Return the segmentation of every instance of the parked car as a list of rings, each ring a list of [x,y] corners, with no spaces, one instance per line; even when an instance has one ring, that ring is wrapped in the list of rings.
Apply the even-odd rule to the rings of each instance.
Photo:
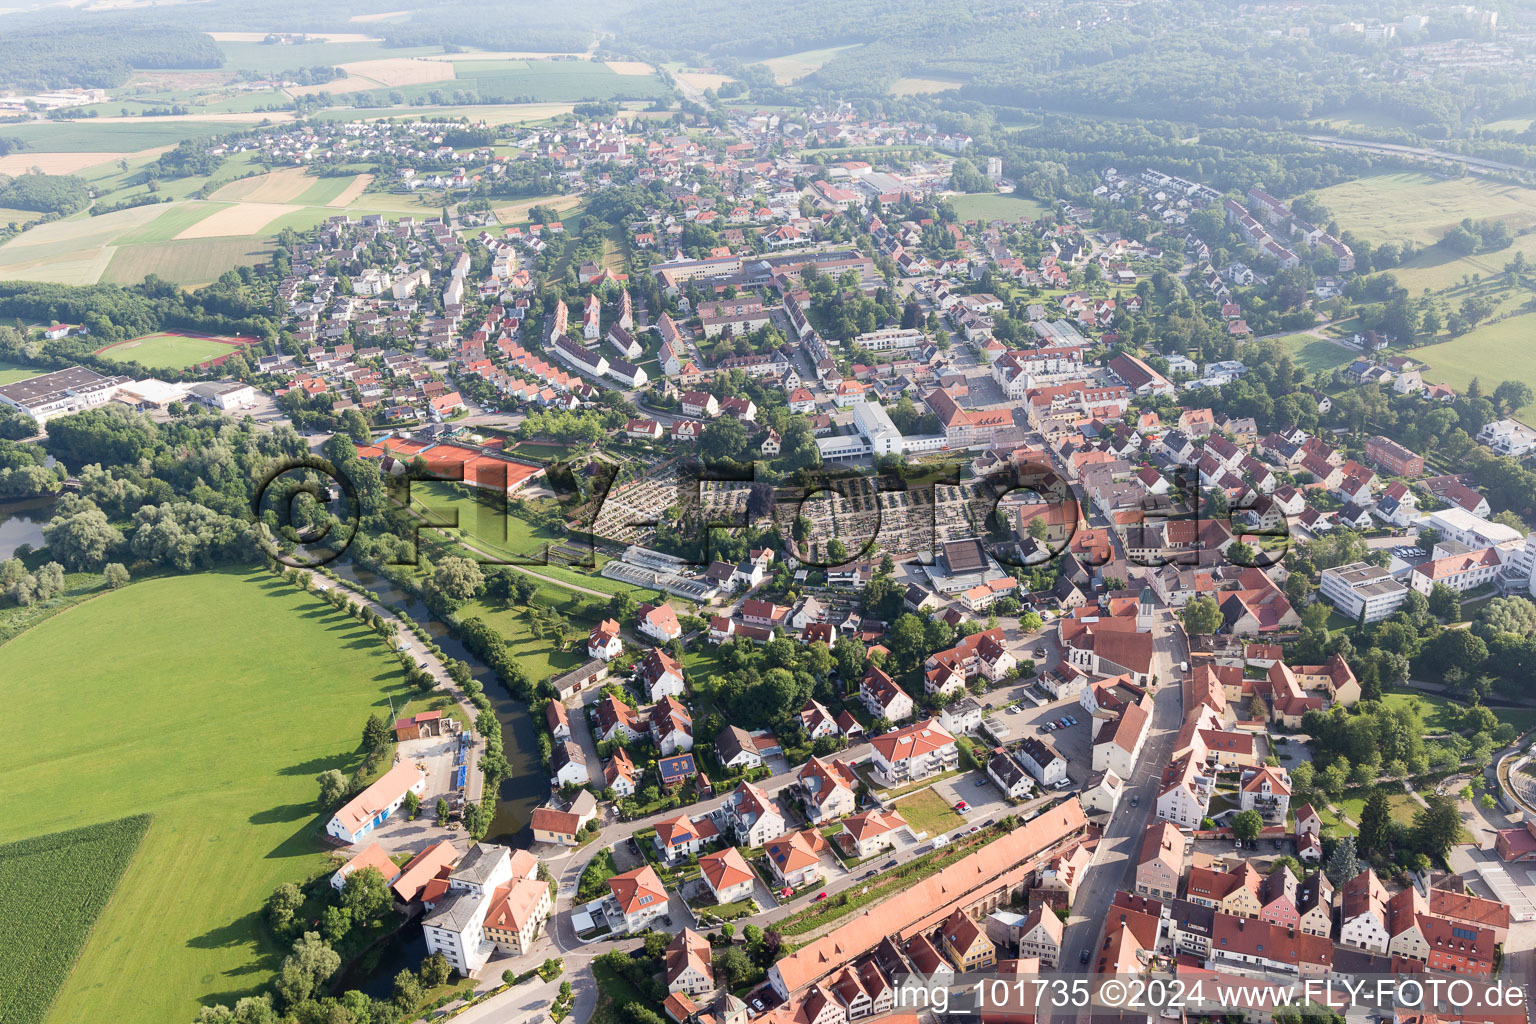
[[[969,809],[968,803],[963,800],[955,802],[954,809],[958,812],[963,812]]]
[[[882,868],[892,868],[897,866],[898,862],[897,858],[893,858],[883,865],[882,864]]]
[[[763,1002],[760,998],[754,997],[751,1001],[751,1005],[754,1010],[758,1012],[763,1012],[766,1008]]]
[[[875,876],[878,872],[874,869],[870,869],[864,873],[861,877],[867,879]]]
[[[1037,647],[1033,652],[1035,659],[1042,659],[1047,656],[1046,649],[1043,647]]]
[[[980,778],[975,781],[974,787],[978,788],[986,785],[988,780],[985,778]]]
[[[790,898],[793,894],[792,888],[784,887],[780,889],[779,894],[780,898]]]
[[[663,915],[662,919],[664,924],[668,926],[672,926],[673,922],[670,915]]]
[[[813,902],[818,902],[826,899],[829,893],[822,891],[814,898]]]

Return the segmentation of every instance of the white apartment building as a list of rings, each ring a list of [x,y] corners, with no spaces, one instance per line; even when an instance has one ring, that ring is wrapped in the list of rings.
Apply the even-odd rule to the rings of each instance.
[[[1406,597],[1409,587],[1389,575],[1385,569],[1363,562],[1356,562],[1322,571],[1320,575],[1320,593],[1348,619],[1358,621],[1363,608],[1365,623],[1382,621],[1398,608]]]

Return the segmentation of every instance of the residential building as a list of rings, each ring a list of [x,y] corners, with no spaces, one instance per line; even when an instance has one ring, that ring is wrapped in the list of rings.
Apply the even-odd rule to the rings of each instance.
[[[666,912],[668,905],[668,898],[665,888],[653,868],[647,866],[611,877],[608,881],[610,892],[605,910],[611,909],[613,915],[610,919],[615,926],[613,930],[633,933],[641,930]]]
[[[887,785],[896,786],[921,779],[940,772],[954,770],[958,764],[958,750],[953,737],[933,719],[927,719],[874,738],[871,742],[873,749],[871,764],[878,779]]]
[[[425,774],[411,761],[406,760],[391,768],[385,775],[362,791],[334,814],[327,825],[326,833],[349,845],[357,842],[391,817],[404,803],[407,793],[414,793],[419,797],[426,789],[427,780]]]
[[[1408,587],[1394,578],[1383,568],[1364,562],[1357,562],[1323,570],[1319,578],[1320,595],[1336,607],[1344,617],[1352,621],[1360,621],[1363,613],[1365,623],[1381,621],[1386,618],[1401,605],[1408,592]]]

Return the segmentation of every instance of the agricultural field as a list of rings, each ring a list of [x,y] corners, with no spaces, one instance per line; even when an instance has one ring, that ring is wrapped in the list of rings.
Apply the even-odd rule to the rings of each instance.
[[[840,52],[860,44],[850,44],[795,53],[761,61],[770,71],[778,83],[784,85],[790,84],[814,72],[827,63]]]
[[[1529,344],[1536,329],[1536,313],[1526,313],[1494,323],[1485,324],[1457,338],[1406,350],[1402,354],[1428,364],[1422,375],[1426,383],[1445,383],[1462,392],[1474,377],[1478,377],[1487,391],[1503,380],[1521,380],[1536,389],[1536,349]],[[1525,407],[1522,413],[1536,409],[1534,405]]]
[[[68,284],[90,284],[98,281],[112,258],[114,245],[119,236],[144,226],[165,212],[162,206],[144,206],[93,217],[86,215],[38,226],[0,246],[0,279],[26,279]]]
[[[30,148],[17,155],[59,153],[86,153],[103,154],[102,160],[157,147],[171,147],[186,139],[204,138],[232,131],[231,123],[204,119],[170,117],[166,118],[87,119],[53,122],[36,121],[5,126],[5,135],[22,139]]]
[[[216,340],[168,332],[164,332],[122,342],[100,350],[97,354],[107,358],[136,362],[150,369],[183,369],[211,359],[238,351],[236,347]]]
[[[901,77],[892,84],[891,91],[894,96],[924,95],[943,92],[960,88],[966,82],[958,79],[945,79],[930,77]]]
[[[266,260],[272,251],[268,238],[225,237],[117,246],[100,277],[103,282],[127,285],[140,283],[148,275],[153,274],[166,281],[188,288],[196,288],[213,282],[226,270],[245,265],[255,265]]]
[[[493,211],[500,223],[505,226],[522,225],[530,223],[530,210],[535,206],[544,206],[561,213],[575,209],[581,205],[581,197],[574,195],[552,195],[526,200],[522,200],[500,207],[495,207]]]
[[[993,193],[951,195],[947,198],[961,220],[975,220],[984,222],[996,219],[1008,221],[1014,221],[1021,217],[1036,219],[1049,212],[1044,205],[1031,198],[1011,194]]]
[[[1536,189],[1478,178],[1442,179],[1423,173],[1404,172],[1365,177],[1320,190],[1315,194],[1345,228],[1376,244],[1392,241],[1410,241],[1419,246],[1432,245],[1464,218],[1504,220],[1515,231],[1536,224]]]
[[[354,62],[423,56],[442,53],[441,47],[421,47],[393,48],[385,46],[381,40],[330,41],[297,46],[264,44],[259,41],[219,41],[226,58],[225,71],[245,70],[269,73],[305,66],[325,65],[338,66]]]
[[[150,815],[142,815],[0,845],[0,886],[9,896],[0,906],[0,989],[7,1009],[6,1021],[18,1024],[42,1024],[49,1008],[150,825]]]
[[[358,737],[369,714],[412,701],[397,662],[369,629],[311,596],[263,572],[235,571],[150,579],[103,595],[44,621],[0,648],[0,699],[18,721],[49,722],[29,737],[29,755],[0,765],[0,783],[10,795],[0,829],[2,843],[132,814],[152,814],[153,822],[46,1019],[57,1023],[108,1020],[144,1024],[193,1019],[203,1001],[231,1002],[256,990],[277,966],[282,951],[265,938],[260,909],[277,883],[308,879],[331,862],[316,802],[315,775],[333,767],[350,773],[358,762]],[[302,672],[276,652],[304,651]],[[69,686],[36,686],[38,679],[68,679]]]

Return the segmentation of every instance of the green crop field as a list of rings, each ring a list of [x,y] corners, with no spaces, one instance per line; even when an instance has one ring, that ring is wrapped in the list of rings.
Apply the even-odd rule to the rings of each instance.
[[[259,264],[271,254],[268,236],[245,237],[231,236],[118,246],[100,277],[103,282],[121,284],[138,284],[150,273],[164,280],[187,288],[211,283],[224,271],[237,266]]]
[[[244,125],[193,120],[149,121],[141,124],[130,121],[101,122],[89,119],[60,122],[32,122],[5,126],[5,135],[22,139],[32,151],[42,153],[57,152],[106,153],[133,152],[160,146],[172,146],[186,139],[204,138],[240,130]]]
[[[148,335],[110,346],[97,353],[105,358],[136,362],[148,368],[181,369],[223,355],[227,355],[239,350],[233,346],[209,339],[167,332]]]
[[[1501,380],[1520,380],[1536,389],[1536,350],[1530,343],[1536,328],[1536,313],[1528,313],[1481,326],[1456,339],[1406,350],[1403,354],[1429,365],[1422,375],[1426,383],[1445,383],[1460,391],[1465,389],[1473,377],[1478,377],[1485,391],[1491,391]]]
[[[1320,190],[1316,195],[1343,227],[1376,244],[1391,241],[1410,241],[1419,246],[1431,245],[1464,218],[1483,219],[1493,218],[1506,221],[1513,231],[1536,223],[1536,190],[1477,178],[1440,179],[1428,174],[1407,172],[1369,176]]]
[[[151,823],[147,814],[0,845],[0,886],[9,895],[0,905],[0,1001],[6,1008],[6,1021],[16,1024],[41,1024],[55,996]]]
[[[1030,198],[1009,194],[983,193],[949,196],[948,200],[961,220],[974,220],[986,222],[996,219],[1012,222],[1023,216],[1034,221],[1049,211],[1045,206]]]
[[[442,97],[458,90],[473,91],[484,101],[502,101],[524,103],[549,103],[622,98],[637,99],[664,96],[668,89],[653,75],[621,75],[602,63],[583,60],[473,61],[454,62],[454,79],[371,91],[377,102],[387,102],[391,92],[397,92],[408,101],[442,102]],[[434,101],[432,93],[439,93],[439,98]]]
[[[338,198],[356,180],[351,176],[332,176],[320,178],[293,201],[297,203],[323,206]]]
[[[279,963],[281,951],[266,939],[259,919],[264,901],[278,883],[308,879],[328,862],[314,779],[323,770],[356,768],[362,724],[375,711],[401,710],[410,697],[397,662],[370,629],[279,579],[257,572],[223,572],[148,580],[101,596],[48,619],[0,648],[0,697],[10,722],[47,723],[27,736],[27,754],[0,763],[0,785],[7,796],[0,843],[134,814],[151,813],[154,821],[46,1019],[160,1024],[194,1019],[202,1002],[232,1002],[259,989]],[[7,898],[37,889],[35,874],[24,887],[6,886]]]

